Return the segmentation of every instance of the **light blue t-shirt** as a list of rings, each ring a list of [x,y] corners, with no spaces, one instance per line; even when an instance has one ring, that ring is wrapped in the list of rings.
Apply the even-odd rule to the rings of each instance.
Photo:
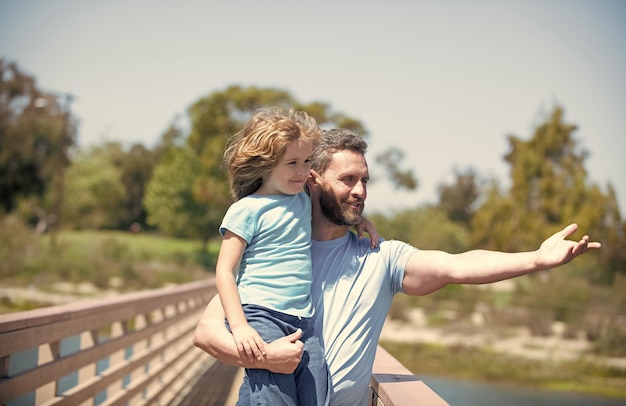
[[[231,205],[223,219],[219,230],[222,235],[228,230],[244,239],[247,243],[237,277],[238,290],[242,304],[257,304],[276,311],[302,317],[310,317],[314,314],[310,292],[312,275],[311,270],[310,242],[311,234],[311,200],[305,192],[294,195],[251,195],[243,198]]]
[[[407,243],[392,240],[388,241],[380,240],[379,248],[371,251],[369,239],[360,239],[349,231],[343,238],[327,241],[312,241],[313,281],[311,293],[316,310],[314,321],[314,334],[323,337],[326,358],[331,374],[333,390],[330,401],[333,406],[355,406],[366,405],[369,395],[369,384],[378,341],[394,294],[401,292],[405,268],[410,256],[418,250]]]

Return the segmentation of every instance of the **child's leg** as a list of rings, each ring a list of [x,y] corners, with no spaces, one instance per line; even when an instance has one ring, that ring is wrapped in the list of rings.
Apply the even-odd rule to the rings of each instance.
[[[250,405],[285,406],[298,406],[297,397],[296,386],[293,374],[277,374],[264,369],[249,369],[246,371],[250,385]]]
[[[279,374],[263,369],[246,369],[246,373],[250,389],[250,405],[293,406],[298,405],[298,401],[295,378],[295,374]],[[259,306],[245,305],[244,309],[249,325],[256,330],[267,343],[271,342],[295,331],[295,328],[276,316],[275,312],[270,311]]]
[[[239,396],[237,401],[236,406],[249,406],[251,405],[250,396],[250,388],[247,375],[244,375],[244,377],[241,385],[239,391]]]
[[[304,334],[302,340],[304,343],[304,351],[302,359],[298,367],[295,372],[296,383],[298,396],[298,406],[325,406],[329,405],[330,394],[331,386],[330,375],[325,358],[320,338],[315,336],[311,336],[310,330],[305,324],[302,326]]]

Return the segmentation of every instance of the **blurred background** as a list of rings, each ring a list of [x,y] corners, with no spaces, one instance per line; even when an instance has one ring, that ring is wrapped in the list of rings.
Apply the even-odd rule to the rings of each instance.
[[[381,343],[416,374],[584,392],[608,398],[626,398],[626,229],[625,132],[626,126],[626,3],[620,0],[580,1],[351,1],[298,4],[291,2],[110,1],[105,2],[1,0],[0,15],[0,312],[13,312],[82,298],[162,286],[210,277],[219,245],[217,227],[230,202],[220,161],[225,142],[258,107],[280,105],[309,111],[323,128],[346,127],[368,139],[371,182],[365,211],[385,238],[405,240],[420,248],[458,252],[478,247],[508,251],[533,250],[549,235],[574,221],[580,226],[576,239],[587,233],[604,248],[557,270],[487,287],[450,287],[424,298],[397,297]]]

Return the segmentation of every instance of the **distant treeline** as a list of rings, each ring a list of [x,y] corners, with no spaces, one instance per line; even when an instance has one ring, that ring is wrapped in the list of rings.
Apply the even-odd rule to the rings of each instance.
[[[39,233],[49,233],[53,239],[60,230],[117,230],[148,231],[165,236],[200,240],[203,247],[217,235],[217,226],[231,201],[221,160],[226,141],[257,108],[275,105],[307,111],[324,127],[347,127],[367,139],[368,135],[364,123],[317,100],[304,104],[282,89],[232,86],[202,97],[187,108],[189,126],[174,120],[153,146],[138,144],[127,146],[111,141],[82,150],[77,143],[79,124],[71,111],[72,96],[49,93],[39,88],[34,78],[12,63],[0,58],[0,216],[15,215]],[[454,182],[440,184],[438,203],[400,212],[370,215],[384,237],[402,239],[419,247],[458,251],[478,247],[508,251],[533,250],[550,234],[571,222],[578,222],[581,231],[602,242],[603,249],[577,262],[580,276],[595,284],[611,284],[617,275],[626,273],[626,224],[621,216],[613,186],[608,184],[601,187],[588,179],[585,163],[587,152],[579,147],[575,138],[576,126],[563,121],[563,109],[556,105],[553,110],[526,140],[512,134],[507,137],[509,146],[504,158],[510,166],[509,189],[502,188],[496,179],[486,178],[472,169],[456,172]],[[401,149],[391,148],[371,162],[399,188],[416,189],[418,181],[407,163]]]

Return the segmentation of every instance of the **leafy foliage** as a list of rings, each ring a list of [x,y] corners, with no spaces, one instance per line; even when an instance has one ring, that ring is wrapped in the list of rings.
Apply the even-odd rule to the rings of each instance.
[[[387,172],[389,177],[393,182],[396,188],[405,188],[409,190],[415,190],[418,186],[418,182],[415,178],[411,170],[402,170],[399,168],[399,164],[404,158],[404,154],[399,148],[392,147],[377,157],[377,162],[383,165]]]
[[[106,147],[95,147],[91,150],[86,152],[80,151],[75,158],[73,163],[66,173],[65,182],[64,222],[66,227],[77,229],[115,229],[119,223],[119,219],[125,215],[124,205],[126,198],[126,189],[122,181],[121,172],[114,164],[111,154],[111,149]]]
[[[188,133],[174,122],[161,136],[160,144],[151,149],[137,143],[126,150],[119,143],[108,143],[90,150],[73,152],[75,124],[68,110],[57,97],[38,88],[33,77],[23,72],[15,65],[0,59],[0,212],[15,213],[42,233],[59,218],[58,204],[64,195],[63,221],[71,228],[110,228],[127,230],[131,224],[138,223],[170,236],[201,239],[204,246],[217,232],[217,228],[230,202],[222,159],[225,143],[258,108],[274,105],[306,111],[316,119],[322,128],[345,127],[366,138],[367,132],[360,120],[336,111],[324,102],[301,103],[283,89],[231,86],[198,99],[187,110],[190,125]],[[579,148],[574,137],[576,126],[563,122],[563,109],[557,107],[526,141],[512,135],[508,137],[510,148],[504,159],[510,164],[511,187],[505,191],[495,180],[484,190],[474,170],[456,171],[454,184],[441,184],[437,207],[424,206],[383,216],[374,214],[371,219],[384,237],[404,240],[420,248],[461,252],[476,246],[507,251],[533,250],[551,233],[573,220],[586,232],[603,243],[603,250],[567,265],[567,275],[597,283],[615,282],[620,274],[626,274],[626,225],[619,211],[614,188],[609,183],[605,190],[589,181],[584,165],[588,153]],[[419,185],[412,171],[402,169],[403,152],[392,148],[376,158],[395,186],[413,189]],[[548,292],[556,281],[539,282],[527,277],[520,291]],[[23,270],[30,269],[31,251],[23,251],[23,261],[14,255],[6,258],[20,263]],[[71,268],[92,275],[94,264],[86,260],[83,265]],[[102,247],[112,254],[124,251],[112,243]],[[585,301],[592,296],[563,299]],[[574,292],[582,291],[581,285],[573,284]],[[462,293],[449,291],[450,296],[458,298]],[[562,319],[572,318],[561,311]],[[540,288],[532,283],[544,283]]]
[[[465,173],[455,169],[455,184],[440,184],[439,189],[439,202],[437,207],[447,213],[448,218],[454,222],[462,224],[469,229],[475,208],[474,206],[480,195],[480,190],[477,178],[477,174],[473,169],[468,169]]]
[[[20,200],[26,201],[31,208],[28,213],[33,216],[32,220],[50,223],[59,221],[60,213],[61,189],[56,190],[57,195],[48,206],[44,197],[61,179],[60,175],[69,163],[70,148],[75,144],[74,127],[67,105],[62,105],[54,94],[45,92],[39,89],[34,78],[24,72],[15,64],[0,58],[0,209],[10,213],[17,208]],[[66,102],[71,100],[66,96]]]
[[[168,235],[175,237],[199,238],[205,225],[200,219],[202,215],[208,212],[206,205],[195,200],[192,191],[193,182],[199,171],[199,161],[196,152],[188,147],[174,147],[165,152],[163,158],[154,170],[153,176],[147,186],[144,200],[144,204],[148,213],[147,223],[158,226],[159,230]]]
[[[130,228],[132,224],[138,224],[144,229],[146,225],[146,211],[143,204],[145,189],[152,175],[154,168],[158,162],[162,151],[165,147],[162,144],[151,150],[145,147],[141,144],[133,144],[128,150],[124,150],[119,143],[108,143],[106,146],[107,154],[112,163],[118,171],[120,180],[125,189],[123,204],[123,209],[120,213],[115,224],[115,228],[126,230]],[[162,139],[164,143],[170,142],[168,138],[176,138],[175,134],[168,130],[164,134]]]
[[[524,141],[514,136],[509,136],[510,151],[504,157],[511,166],[511,189],[502,192],[496,183],[488,190],[484,202],[475,213],[471,225],[473,239],[476,245],[505,251],[534,250],[549,234],[558,230],[573,221],[583,230],[611,247],[602,252],[603,261],[601,272],[597,272],[596,279],[610,282],[616,272],[626,272],[624,227],[613,190],[609,184],[609,193],[603,193],[597,185],[589,183],[584,165],[587,152],[579,149],[573,134],[577,127],[563,122],[563,110],[557,106],[545,123],[539,126],[530,140]],[[579,262],[588,262],[591,258],[581,258]]]
[[[461,252],[469,249],[469,233],[464,227],[449,220],[445,212],[433,207],[423,207],[415,209],[396,212],[389,216],[377,214],[372,215],[370,219],[376,226],[380,235],[387,239],[394,239],[408,242],[421,249],[437,249],[452,252]]]
[[[159,163],[147,188],[145,205],[148,211],[148,223],[171,235],[201,238],[205,243],[211,238],[217,236],[217,229],[226,210],[232,202],[229,196],[226,174],[222,167],[222,159],[225,146],[230,136],[237,132],[256,110],[269,106],[278,106],[306,111],[313,116],[321,127],[339,127],[348,128],[363,136],[368,135],[359,121],[333,110],[326,103],[316,102],[305,104],[298,101],[286,91],[270,88],[230,86],[224,90],[215,92],[194,102],[188,110],[191,126],[190,132],[186,138],[186,145],[170,145],[169,150]]]

